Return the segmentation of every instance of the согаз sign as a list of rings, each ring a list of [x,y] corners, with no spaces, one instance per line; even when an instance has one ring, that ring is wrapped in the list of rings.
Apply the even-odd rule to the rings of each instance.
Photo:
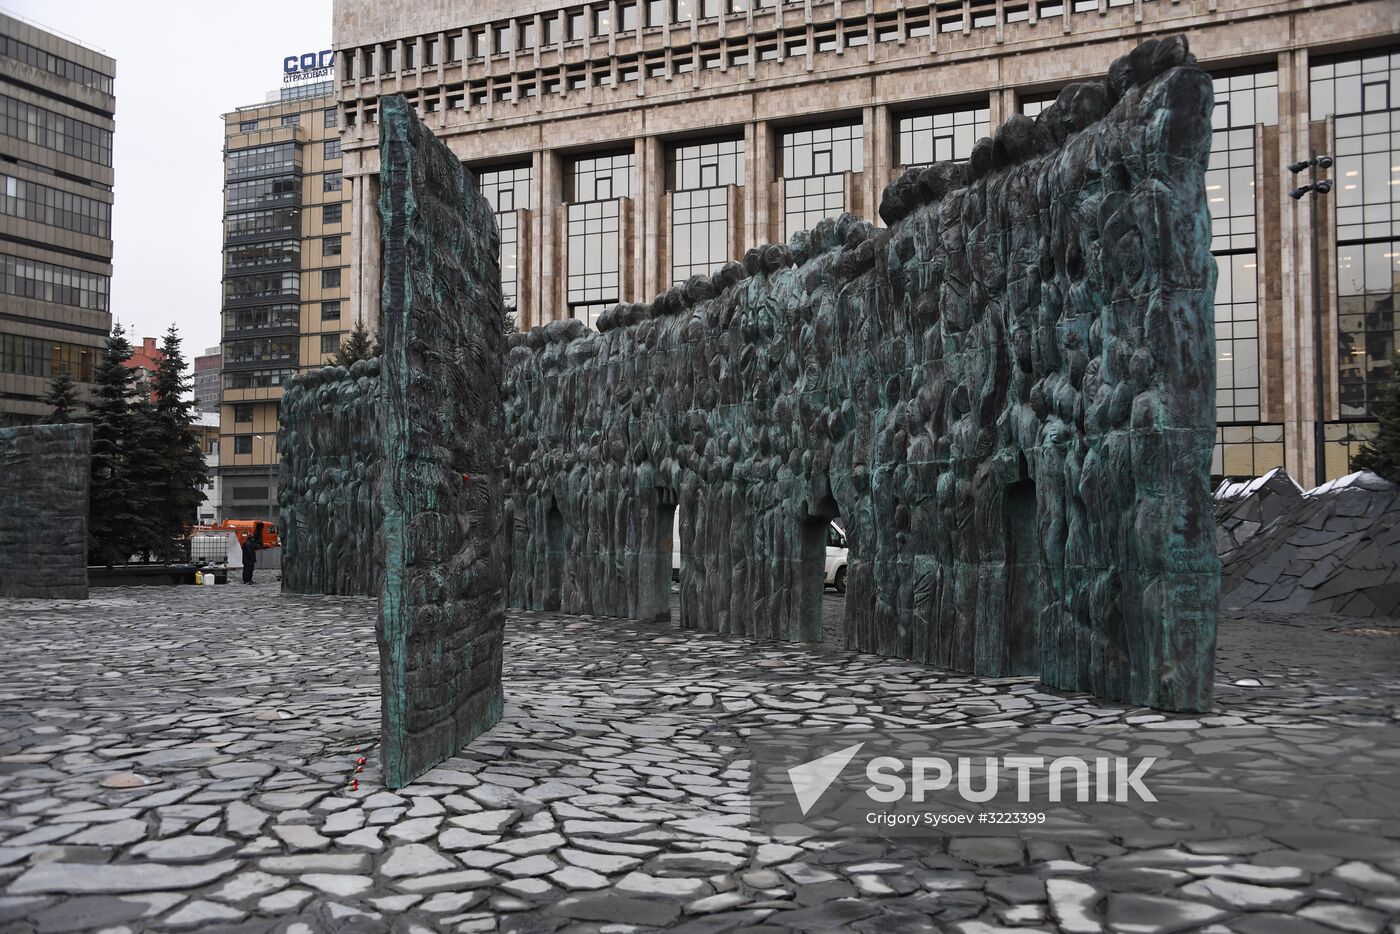
[[[302,81],[318,78],[330,78],[336,51],[328,49],[317,52],[309,52],[298,55],[290,55],[284,58],[284,83]]]

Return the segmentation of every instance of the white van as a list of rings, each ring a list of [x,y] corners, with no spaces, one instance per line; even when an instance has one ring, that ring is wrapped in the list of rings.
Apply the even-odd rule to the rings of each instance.
[[[847,540],[843,529],[837,520],[832,520],[827,529],[826,541],[824,582],[826,586],[833,587],[839,593],[845,593],[846,589],[848,554]],[[677,510],[674,517],[672,539],[672,580],[679,580],[681,561],[679,526],[679,511]]]

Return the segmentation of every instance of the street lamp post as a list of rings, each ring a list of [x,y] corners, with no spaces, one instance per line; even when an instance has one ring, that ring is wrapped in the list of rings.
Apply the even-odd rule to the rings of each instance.
[[[1315,445],[1315,485],[1321,485],[1326,480],[1325,457],[1325,419],[1324,415],[1323,306],[1320,269],[1320,206],[1317,199],[1331,191],[1333,183],[1330,179],[1318,181],[1318,168],[1327,169],[1334,164],[1330,155],[1320,155],[1313,149],[1308,160],[1291,163],[1287,169],[1295,176],[1305,169],[1309,171],[1309,183],[1289,191],[1289,197],[1297,201],[1310,192],[1313,197],[1311,217],[1311,266],[1314,343]]]

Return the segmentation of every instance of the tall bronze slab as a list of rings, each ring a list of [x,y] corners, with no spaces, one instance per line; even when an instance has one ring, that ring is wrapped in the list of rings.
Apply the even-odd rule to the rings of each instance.
[[[0,524],[0,596],[63,599],[87,599],[89,592],[87,570],[88,524],[92,427],[86,423],[0,428]]]
[[[500,534],[502,507],[500,468],[504,432],[500,389],[502,346],[497,230],[491,210],[456,157],[426,129],[401,97],[386,97],[380,102],[380,211],[383,235],[381,409],[382,449],[380,501],[385,569],[378,628],[383,702],[383,761],[387,786],[400,787],[451,755],[500,719],[503,703],[501,676],[506,564]]]
[[[912,168],[884,191],[884,230],[846,214],[671,290],[646,305],[621,305],[601,315],[598,334],[561,320],[512,338],[505,388],[511,448],[512,602],[527,607],[623,617],[656,616],[670,592],[662,567],[678,509],[682,626],[788,640],[820,639],[823,528],[839,514],[850,541],[846,636],[849,648],[992,676],[1035,674],[1053,687],[1169,709],[1202,710],[1210,705],[1219,578],[1208,474],[1214,431],[1213,262],[1204,181],[1211,136],[1212,84],[1180,38],[1149,41],[1114,63],[1106,77],[1070,86],[1034,120],[1018,114],[975,147],[970,163]]]

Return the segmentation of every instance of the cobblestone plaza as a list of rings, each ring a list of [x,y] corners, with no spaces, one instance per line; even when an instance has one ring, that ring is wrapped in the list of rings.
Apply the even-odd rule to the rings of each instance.
[[[701,931],[1160,931],[1269,932],[1394,931],[1400,911],[1400,820],[1338,822],[1327,831],[1302,829],[1296,814],[1210,839],[1180,839],[1168,825],[1148,833],[947,837],[941,840],[769,839],[750,827],[745,732],[762,726],[901,727],[1073,725],[1086,733],[1123,723],[1210,740],[1308,727],[1325,736],[1395,721],[1399,627],[1392,621],[1229,614],[1221,622],[1214,711],[1188,718],[1046,693],[1031,679],[978,679],[840,650],[841,597],[828,596],[824,644],[777,644],[631,622],[514,611],[507,622],[505,718],[456,757],[395,794],[378,783],[379,706],[371,598],[284,596],[270,583],[249,587],[94,590],[91,601],[0,601],[0,904],[0,928],[16,931],[222,930]],[[1380,746],[1355,751],[1360,758],[1394,755]]]

